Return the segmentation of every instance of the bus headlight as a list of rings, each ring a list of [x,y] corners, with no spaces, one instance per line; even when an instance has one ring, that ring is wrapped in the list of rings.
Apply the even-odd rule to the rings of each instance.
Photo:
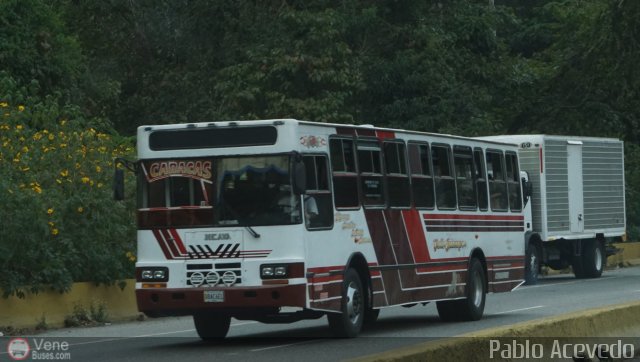
[[[269,278],[274,276],[274,270],[273,266],[262,266],[261,269],[261,274],[262,278]]]
[[[261,265],[261,278],[264,279],[285,278],[289,277],[288,265],[284,264],[270,264],[266,265]]]
[[[141,282],[151,282],[149,281],[158,282],[168,282],[169,272],[167,267],[140,267],[136,269],[136,281]]]
[[[274,275],[278,277],[286,277],[288,273],[287,272],[287,267],[285,266],[276,266],[274,269]]]

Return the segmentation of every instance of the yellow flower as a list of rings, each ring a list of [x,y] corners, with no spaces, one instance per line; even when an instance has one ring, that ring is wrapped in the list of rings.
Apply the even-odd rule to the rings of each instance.
[[[55,136],[53,134],[49,134],[48,137],[48,138],[50,141],[54,140]]]
[[[60,175],[63,177],[67,177],[69,174],[68,170],[66,169],[62,171],[61,170]]]
[[[136,256],[131,252],[130,251],[126,253],[126,257],[131,261],[132,261],[132,262],[136,260]]]
[[[60,125],[64,126],[67,122],[67,121],[68,120],[64,119],[60,121]]]
[[[29,150],[30,149],[26,146],[23,146],[22,151],[23,153],[27,153]]]
[[[18,108],[19,112],[21,112],[25,110],[25,107],[23,105],[19,105]]]
[[[100,166],[96,166],[96,172],[100,173],[101,171],[101,167]]]
[[[50,227],[54,227],[55,225],[55,223],[50,221],[49,220],[48,224]]]
[[[83,206],[82,208],[81,206],[77,208],[77,212],[80,213],[82,213],[84,211]]]
[[[0,102],[0,106],[1,108],[5,108],[8,107],[8,103],[6,102]]]
[[[59,230],[57,228],[53,228],[51,231],[51,234],[54,235],[54,236],[59,234]]]
[[[18,130],[22,130],[23,128],[23,126],[21,125],[16,125],[16,129]]]
[[[49,215],[52,215],[54,213],[54,209],[53,208],[49,208],[47,211],[48,216]]]
[[[86,183],[85,184],[90,182],[90,178],[86,176],[85,176],[81,178],[82,183]]]

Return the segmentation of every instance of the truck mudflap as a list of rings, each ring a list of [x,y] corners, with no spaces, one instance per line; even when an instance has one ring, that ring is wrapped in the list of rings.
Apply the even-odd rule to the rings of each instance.
[[[613,255],[615,255],[623,251],[622,250],[621,248],[617,248],[613,243],[608,242],[606,243],[605,244],[605,255],[607,258]]]

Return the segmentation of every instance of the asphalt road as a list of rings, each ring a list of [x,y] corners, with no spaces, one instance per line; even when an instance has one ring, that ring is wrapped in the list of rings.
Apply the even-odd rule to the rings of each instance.
[[[444,323],[439,320],[434,303],[424,306],[420,305],[410,308],[396,307],[383,310],[377,323],[363,331],[360,337],[353,339],[331,339],[326,318],[281,325],[268,325],[255,322],[233,320],[227,340],[221,344],[209,344],[199,341],[190,317],[153,319],[142,322],[121,323],[100,327],[53,330],[36,336],[28,337],[29,341],[44,337],[48,340],[65,341],[70,344],[68,351],[72,361],[173,361],[180,360],[201,361],[280,361],[286,360],[323,361],[342,360],[385,351],[434,339],[459,335],[464,333],[602,306],[640,299],[640,267],[629,268],[606,271],[601,278],[578,280],[569,275],[562,275],[547,277],[541,280],[538,285],[520,287],[514,292],[488,295],[483,319],[476,322]],[[0,351],[0,361],[7,357],[5,351]]]

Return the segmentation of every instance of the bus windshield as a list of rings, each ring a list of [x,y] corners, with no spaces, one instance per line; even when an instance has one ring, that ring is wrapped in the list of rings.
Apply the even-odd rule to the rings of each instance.
[[[300,196],[293,193],[291,185],[290,155],[213,157],[212,158],[157,160],[142,161],[139,174],[138,191],[138,223],[140,228],[226,226],[256,226],[297,224],[302,222],[300,200]]]

